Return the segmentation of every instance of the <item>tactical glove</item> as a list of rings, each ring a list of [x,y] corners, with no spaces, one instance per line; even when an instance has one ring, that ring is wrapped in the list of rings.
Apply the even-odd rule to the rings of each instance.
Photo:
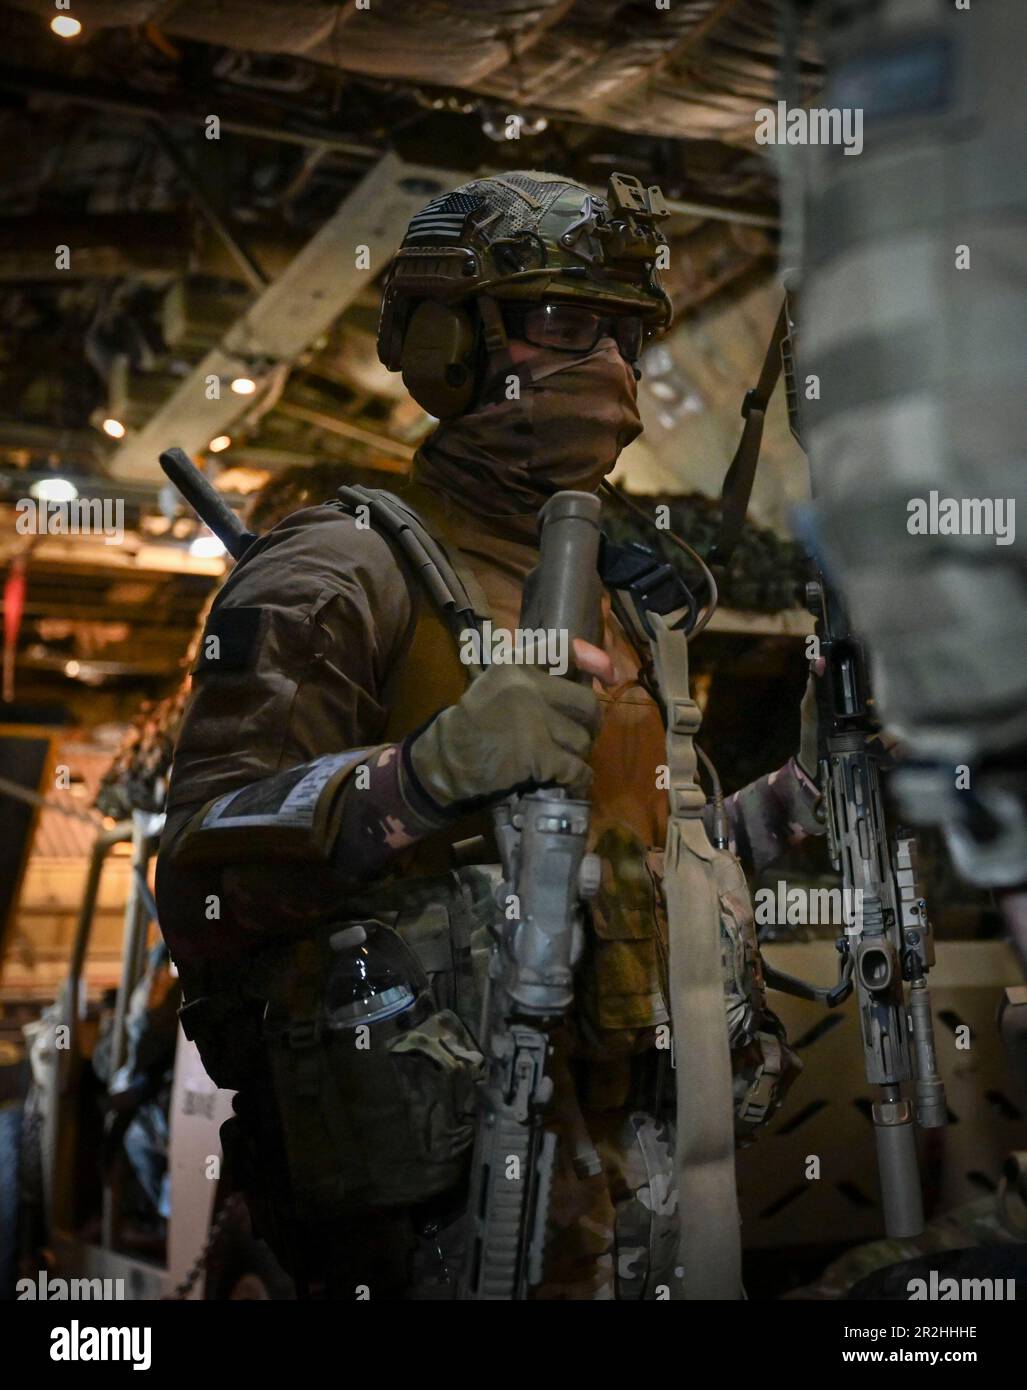
[[[421,787],[438,806],[451,809],[460,803],[495,798],[528,784],[555,784],[568,788],[576,796],[586,795],[593,775],[586,761],[600,722],[600,705],[591,688],[549,674],[537,666],[492,665],[476,678],[458,702],[443,711],[409,746],[409,762]]]

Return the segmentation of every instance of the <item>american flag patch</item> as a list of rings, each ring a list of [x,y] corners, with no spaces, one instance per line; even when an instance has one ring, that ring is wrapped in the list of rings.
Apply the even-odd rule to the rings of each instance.
[[[456,240],[461,236],[468,215],[483,206],[485,201],[483,197],[456,192],[451,192],[435,199],[413,217],[403,242],[422,241]]]

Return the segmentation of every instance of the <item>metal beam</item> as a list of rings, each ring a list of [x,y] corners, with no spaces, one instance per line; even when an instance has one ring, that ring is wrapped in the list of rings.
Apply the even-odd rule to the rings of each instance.
[[[164,212],[131,212],[79,214],[46,212],[0,218],[0,282],[35,280],[64,283],[83,279],[130,277],[164,282],[189,270],[190,250],[190,218],[182,211],[176,210]],[[71,252],[70,268],[63,270],[56,268],[55,246],[67,243]]]
[[[235,261],[251,289],[258,293],[266,288],[268,281],[261,268],[237,234],[230,226],[182,150],[160,123],[155,120],[148,122],[148,128],[153,139],[173,165],[198,207]]]
[[[70,572],[79,567],[85,567],[92,571],[121,571],[125,577],[156,574],[222,575],[225,568],[224,557],[192,556],[183,542],[149,541],[131,535],[121,544],[106,547],[102,536],[80,535],[64,537],[40,537],[32,549],[32,564],[52,570],[64,569]]]
[[[214,98],[221,128],[242,135],[311,147],[327,146],[336,152],[372,161],[381,153],[377,148],[341,135],[330,127],[277,108],[264,115],[256,105],[241,103],[228,92],[215,92],[164,94],[150,98],[136,90],[88,79],[68,77],[45,69],[30,69],[0,65],[0,88],[18,91],[35,98],[46,98],[163,122],[186,121],[203,126],[207,122]]]
[[[390,459],[389,464],[380,458],[375,465],[382,471],[403,473],[415,454],[414,446],[391,438],[378,432],[353,423],[350,420],[285,400],[276,403],[275,414],[312,424],[323,430],[373,447]]]
[[[0,87],[106,110],[114,110],[145,119],[156,118],[163,123],[179,120],[202,124],[207,120],[212,97],[197,98],[185,93],[148,99],[137,91],[64,76],[46,70],[29,70],[0,66]],[[381,151],[340,135],[329,127],[279,111],[261,120],[258,110],[235,103],[229,94],[217,92],[217,107],[222,129],[259,138],[317,148],[322,147],[360,159],[374,160]],[[712,200],[690,189],[687,196],[666,200],[671,212],[772,229],[780,225],[779,211],[771,204],[741,200],[734,203]],[[592,124],[586,117],[567,111],[549,111],[549,120],[579,126]],[[652,138],[643,134],[601,124],[597,128],[623,140]],[[474,177],[473,172],[465,171],[455,177],[454,185]],[[605,194],[605,187],[593,186],[594,193]],[[686,136],[671,137],[687,143]],[[474,93],[463,94],[474,100]]]
[[[232,424],[252,407],[255,398],[237,396],[230,391],[231,379],[259,372],[261,363],[293,362],[314,340],[327,331],[341,312],[382,269],[399,244],[411,217],[432,197],[461,181],[462,176],[449,170],[408,164],[389,153],[366,175],[328,221],[194,369],[144,427],[122,443],[110,459],[111,476],[142,479],[160,477],[158,454],[174,444],[193,454],[204,450],[213,437],[230,431]],[[357,269],[357,246],[368,248],[369,269]],[[215,377],[220,383],[219,397],[209,400],[208,381]]]
[[[0,467],[0,505],[9,505],[30,494],[31,486],[58,478],[74,485],[80,498],[122,500],[127,508],[156,508],[159,504],[161,491],[167,487],[167,480],[137,481],[126,479],[112,479],[100,474],[83,473],[63,465],[59,470],[47,469],[9,469]],[[223,492],[222,496],[229,506],[241,507],[247,500],[242,494]],[[61,453],[58,447],[54,452]]]

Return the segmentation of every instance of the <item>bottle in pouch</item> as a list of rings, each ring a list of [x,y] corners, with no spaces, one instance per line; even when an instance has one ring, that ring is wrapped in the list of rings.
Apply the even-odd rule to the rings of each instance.
[[[347,925],[328,938],[333,958],[325,994],[325,1011],[328,1028],[335,1030],[375,1024],[395,1017],[399,1027],[410,1026],[428,1013],[428,981],[417,958],[396,932],[378,921],[371,920]],[[397,1016],[407,1012],[411,1014],[400,1022]]]
[[[412,1207],[455,1189],[463,1179],[473,1130],[475,1063],[474,1042],[457,1017],[435,1009],[429,980],[418,958],[393,928],[372,919],[325,925],[296,988],[286,975],[278,1011],[266,1014],[273,1081],[287,1149],[290,1185],[299,1220],[320,1221],[381,1208]]]

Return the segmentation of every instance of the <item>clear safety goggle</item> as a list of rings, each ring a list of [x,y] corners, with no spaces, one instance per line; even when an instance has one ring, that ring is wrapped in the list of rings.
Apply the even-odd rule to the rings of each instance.
[[[604,337],[612,337],[626,361],[634,363],[640,355],[645,337],[645,329],[642,317],[634,314],[604,314],[592,308],[563,302],[546,302],[527,306],[503,305],[503,317],[506,328],[511,335],[535,346],[575,352],[589,352]]]

